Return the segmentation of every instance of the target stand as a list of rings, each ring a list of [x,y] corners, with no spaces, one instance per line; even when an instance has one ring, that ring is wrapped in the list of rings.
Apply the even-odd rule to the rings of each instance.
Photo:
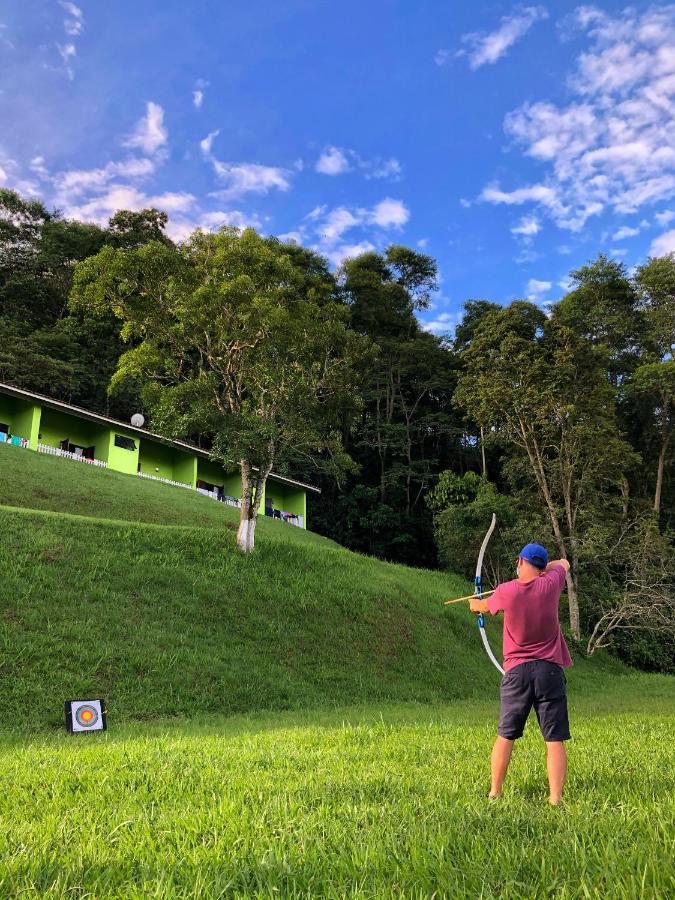
[[[67,730],[70,734],[77,733],[103,731],[107,730],[106,712],[104,699],[93,699],[89,700],[65,700],[65,722]]]

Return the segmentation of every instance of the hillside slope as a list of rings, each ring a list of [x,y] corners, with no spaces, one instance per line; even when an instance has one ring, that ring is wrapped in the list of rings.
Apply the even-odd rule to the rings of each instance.
[[[281,523],[262,521],[257,551],[247,558],[235,550],[232,510],[198,494],[0,446],[0,494],[4,502],[52,507],[39,510],[6,505],[0,508],[2,592],[0,602],[0,727],[30,727],[59,722],[64,698],[95,694],[107,698],[113,720],[338,705],[376,701],[443,701],[454,698],[495,695],[499,678],[484,655],[473,619],[464,606],[444,608],[440,601],[467,588],[463,580],[440,573],[407,568],[354,554],[322,538]],[[578,665],[574,678],[592,681],[600,666],[614,672],[625,671],[615,663]],[[492,625],[492,645],[499,646],[498,629]]]

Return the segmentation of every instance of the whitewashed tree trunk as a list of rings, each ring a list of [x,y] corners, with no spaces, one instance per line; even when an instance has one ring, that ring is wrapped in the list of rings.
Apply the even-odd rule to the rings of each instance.
[[[240,466],[242,478],[242,493],[240,519],[237,535],[237,546],[243,553],[249,553],[253,551],[255,544],[255,531],[260,504],[267,478],[272,467],[272,463],[253,475],[252,468],[248,460],[241,460]]]
[[[250,517],[246,519],[241,519],[237,534],[237,546],[244,552],[248,553],[253,551],[255,544],[255,528],[257,516],[254,518]]]

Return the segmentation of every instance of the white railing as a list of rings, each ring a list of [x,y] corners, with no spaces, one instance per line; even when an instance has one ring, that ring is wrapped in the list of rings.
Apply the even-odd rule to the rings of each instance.
[[[197,492],[212,499],[217,500],[235,508],[241,508],[241,501],[233,496],[221,495],[216,491],[211,491],[201,488],[194,488]]]
[[[153,475],[139,471],[138,473],[137,473],[139,477],[164,483],[172,486],[176,486],[189,489],[192,489],[192,486],[187,484],[166,478],[158,476]]]
[[[107,462],[93,458],[91,458],[55,447],[39,443],[37,448],[39,452],[55,456],[62,457],[86,463],[98,467],[107,468]]]
[[[0,432],[0,443],[5,443],[22,448],[29,448],[29,440],[25,438],[15,435],[9,435],[4,432]]]
[[[280,515],[276,516],[271,516],[266,511],[265,516],[302,528],[304,527],[304,521],[303,516],[287,513],[280,511]]]

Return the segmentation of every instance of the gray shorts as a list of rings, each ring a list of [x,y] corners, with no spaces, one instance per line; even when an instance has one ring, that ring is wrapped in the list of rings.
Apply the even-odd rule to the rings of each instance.
[[[530,711],[534,707],[544,740],[548,742],[564,741],[570,739],[566,689],[566,680],[563,668],[552,662],[544,660],[535,660],[522,663],[505,673],[502,679],[500,691],[500,717],[498,734],[511,741],[521,737]]]

